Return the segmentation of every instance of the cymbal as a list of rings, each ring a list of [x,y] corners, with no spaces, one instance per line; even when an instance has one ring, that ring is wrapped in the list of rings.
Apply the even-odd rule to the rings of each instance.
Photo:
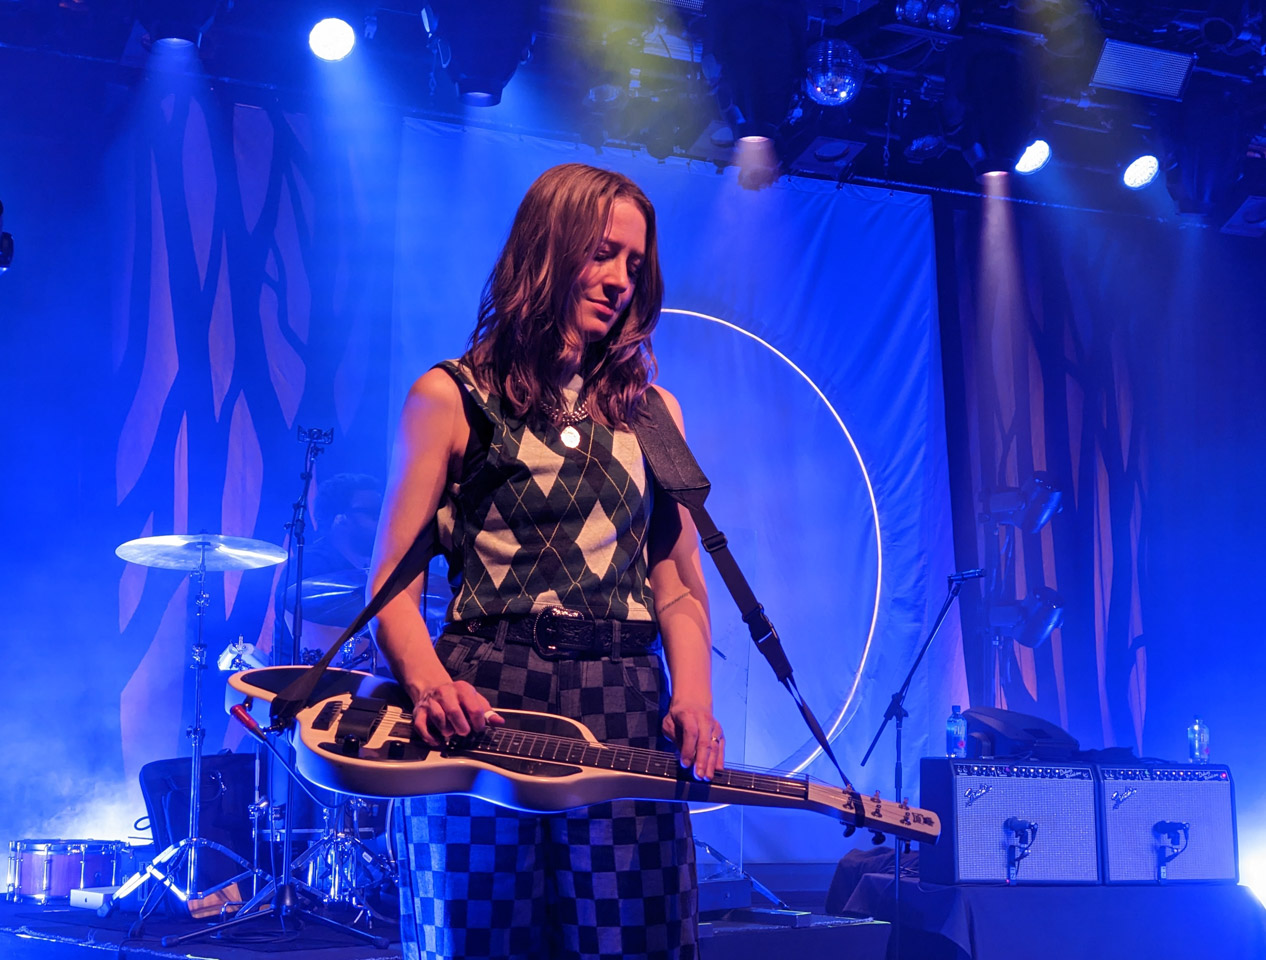
[[[271,566],[285,561],[288,552],[273,543],[253,539],[202,533],[196,534],[153,536],[131,540],[116,548],[116,554],[126,561],[150,567],[193,571],[199,569],[205,557],[205,569],[210,572],[251,569]]]
[[[286,609],[288,614],[293,609],[297,586],[302,599],[302,612],[304,621],[340,627],[349,626],[368,602],[366,594],[367,573],[360,569],[345,569],[317,575],[306,578],[298,585],[291,585],[286,591]],[[427,595],[421,599],[429,611],[445,611],[452,596]]]

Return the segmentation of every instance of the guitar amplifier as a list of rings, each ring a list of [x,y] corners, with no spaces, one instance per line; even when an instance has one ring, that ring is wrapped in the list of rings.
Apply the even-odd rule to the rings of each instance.
[[[1238,882],[1236,826],[1232,780],[1227,766],[1165,765],[1143,766],[1100,766],[1100,800],[1103,826],[1104,876],[1107,883],[1198,881]]]
[[[1080,763],[1044,763],[926,758],[921,763],[921,805],[940,815],[943,832],[937,844],[920,846],[920,879],[936,883],[1100,883],[1097,842],[1095,777],[1091,765]]]

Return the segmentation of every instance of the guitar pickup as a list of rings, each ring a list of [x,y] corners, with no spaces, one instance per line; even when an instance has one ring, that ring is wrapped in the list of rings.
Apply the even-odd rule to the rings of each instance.
[[[361,743],[368,743],[371,739],[374,731],[387,710],[385,701],[374,698],[354,697],[349,705],[338,716],[337,728],[335,734],[336,740],[354,739]],[[337,708],[338,702],[331,704]]]
[[[325,704],[312,723],[313,730],[326,731],[330,730],[338,716],[342,705],[336,700],[331,700]]]

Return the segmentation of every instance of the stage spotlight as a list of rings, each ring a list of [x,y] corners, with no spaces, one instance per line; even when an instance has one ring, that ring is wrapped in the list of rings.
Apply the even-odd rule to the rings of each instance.
[[[1062,624],[1064,617],[1063,601],[1056,592],[1044,586],[1036,590],[1022,601],[992,604],[989,612],[990,624],[1002,635],[1025,647],[1036,648],[1046,641],[1054,630]]]
[[[1180,214],[1208,216],[1231,201],[1244,174],[1254,127],[1251,121],[1251,98],[1236,86],[1229,86],[1216,77],[1198,73],[1191,78],[1182,104],[1169,115],[1165,128],[1164,174],[1170,194]]]
[[[927,24],[935,29],[947,32],[953,31],[957,25],[960,17],[960,9],[959,4],[950,0],[940,0],[940,2],[933,2],[927,11],[926,18]]]
[[[311,51],[320,59],[332,62],[342,60],[352,52],[356,42],[356,32],[347,21],[337,18],[326,18],[317,22],[310,31],[308,40]]]
[[[448,74],[455,84],[462,102],[474,106],[494,106],[500,103],[503,91],[520,64],[530,61],[539,11],[538,0],[431,0],[422,9],[423,25],[433,49],[437,49]]]
[[[962,153],[977,179],[1012,172],[1026,146],[1031,142],[1038,105],[1037,91],[1031,72],[1018,52],[995,42],[978,41],[970,45],[956,43],[947,62],[946,128],[959,127]]]
[[[1244,28],[1246,11],[1243,0],[1213,0],[1205,17],[1200,23],[1200,32],[1204,41],[1214,47],[1225,48],[1239,38]]]
[[[805,74],[805,22],[802,8],[797,14],[796,4],[778,4],[760,0],[711,0],[707,21],[711,32],[710,43],[705,44],[704,73],[714,85],[723,118],[732,125],[739,144],[771,142],[786,119],[797,91],[803,87]]]
[[[1062,507],[1062,493],[1047,473],[1037,472],[1020,488],[1008,488],[988,494],[985,499],[986,507],[983,519],[993,523],[1013,526],[1026,533],[1037,533]]]
[[[1157,178],[1160,168],[1160,160],[1154,155],[1149,153],[1141,155],[1128,164],[1123,171],[1122,178],[1123,185],[1130,190],[1139,190],[1151,184]]]
[[[1015,172],[1022,175],[1031,175],[1043,169],[1048,163],[1051,157],[1051,147],[1045,139],[1035,139],[1026,148],[1014,167]]]
[[[137,18],[145,29],[153,43],[169,46],[200,46],[202,36],[209,28],[214,19],[217,7],[217,0],[144,0],[137,9]]]
[[[866,67],[864,59],[856,49],[842,40],[823,40],[810,47],[807,54],[808,70],[806,89],[810,98],[823,106],[841,106],[854,98],[863,85]]]

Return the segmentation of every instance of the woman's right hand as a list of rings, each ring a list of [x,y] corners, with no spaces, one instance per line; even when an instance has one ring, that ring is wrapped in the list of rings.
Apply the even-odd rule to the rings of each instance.
[[[431,746],[438,747],[453,737],[482,732],[488,725],[498,726],[504,724],[504,719],[492,709],[490,702],[469,682],[448,680],[425,689],[415,698],[413,712],[413,725],[419,736]]]

